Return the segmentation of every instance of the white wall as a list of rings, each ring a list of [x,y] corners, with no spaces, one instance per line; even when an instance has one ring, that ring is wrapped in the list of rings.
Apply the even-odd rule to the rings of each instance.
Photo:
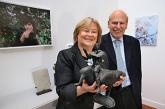
[[[76,24],[83,18],[89,16],[96,18],[100,23],[102,27],[104,33],[108,32],[107,24],[108,16],[114,9],[118,8],[122,8],[127,12],[130,19],[129,26],[127,32],[129,34],[134,35],[134,26],[135,18],[140,17],[146,15],[151,15],[155,14],[159,15],[159,25],[158,42],[157,46],[153,47],[142,47],[142,56],[143,78],[143,88],[142,92],[143,98],[143,102],[147,103],[160,109],[165,109],[165,97],[163,92],[165,92],[165,83],[163,81],[165,74],[163,74],[165,70],[163,61],[162,57],[165,55],[165,51],[159,51],[164,48],[165,44],[163,38],[165,34],[163,26],[164,22],[163,19],[165,19],[165,15],[163,12],[163,6],[164,0],[151,0],[153,1],[145,0],[126,0],[122,1],[112,0],[38,0],[4,0],[2,1],[10,2],[27,6],[49,9],[51,10],[51,19],[53,47],[22,48],[1,50],[0,51],[0,97],[5,96],[23,91],[34,87],[31,75],[31,69],[35,67],[41,66],[48,67],[50,75],[52,84],[53,86],[53,74],[54,72],[52,68],[53,64],[55,63],[57,54],[61,49],[66,48],[66,44],[71,43],[72,41],[72,35]]]

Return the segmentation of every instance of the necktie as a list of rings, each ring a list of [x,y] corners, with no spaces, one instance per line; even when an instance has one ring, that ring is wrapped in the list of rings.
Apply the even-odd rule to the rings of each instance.
[[[120,46],[121,42],[121,40],[115,40],[114,42],[115,48],[114,46],[116,55],[117,65],[117,70],[122,71],[125,73],[126,73],[126,79],[128,76],[126,66],[125,66],[121,52]],[[122,87],[126,86],[126,82],[128,81],[124,80],[122,84]]]
[[[115,50],[117,63],[117,69],[121,71],[124,71],[125,68],[123,59],[121,54],[120,45],[121,41],[119,40],[115,40],[114,42],[115,46]]]

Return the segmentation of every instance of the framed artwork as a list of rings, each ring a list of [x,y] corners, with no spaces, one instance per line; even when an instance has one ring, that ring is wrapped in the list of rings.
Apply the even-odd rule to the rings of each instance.
[[[135,26],[135,37],[139,40],[141,45],[144,46],[156,46],[157,42],[158,28],[158,16],[156,15],[152,15],[154,16],[147,16],[141,17],[136,19]]]
[[[52,45],[51,32],[50,12],[50,10],[31,7],[13,4],[10,3],[0,2],[0,48],[17,47],[37,46],[48,46]]]

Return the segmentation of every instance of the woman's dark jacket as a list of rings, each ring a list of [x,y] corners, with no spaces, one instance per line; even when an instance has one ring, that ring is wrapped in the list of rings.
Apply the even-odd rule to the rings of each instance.
[[[25,38],[24,42],[22,42],[21,43],[20,38],[23,33],[23,30],[22,32],[18,32],[15,43],[14,45],[17,46],[28,46],[35,45],[39,45],[39,42],[36,37],[36,34],[33,32],[30,33],[28,38]]]
[[[91,93],[87,93],[80,96],[76,96],[77,94],[75,83],[78,83],[79,80],[81,75],[79,71],[80,71],[80,69],[87,66],[87,63],[84,57],[83,58],[78,47],[76,43],[73,47],[60,51],[57,57],[57,61],[55,67],[55,80],[56,90],[59,97],[58,102],[56,109],[93,109],[94,102],[93,101],[93,94]],[[95,80],[91,80],[92,84],[94,81]]]

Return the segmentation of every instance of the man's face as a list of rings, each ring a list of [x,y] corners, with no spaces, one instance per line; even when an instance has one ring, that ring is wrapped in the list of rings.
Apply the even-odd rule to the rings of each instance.
[[[127,17],[121,13],[114,13],[111,17],[108,22],[108,26],[110,30],[110,31],[114,38],[119,39],[122,37],[123,37],[123,35],[125,31],[127,28]]]

